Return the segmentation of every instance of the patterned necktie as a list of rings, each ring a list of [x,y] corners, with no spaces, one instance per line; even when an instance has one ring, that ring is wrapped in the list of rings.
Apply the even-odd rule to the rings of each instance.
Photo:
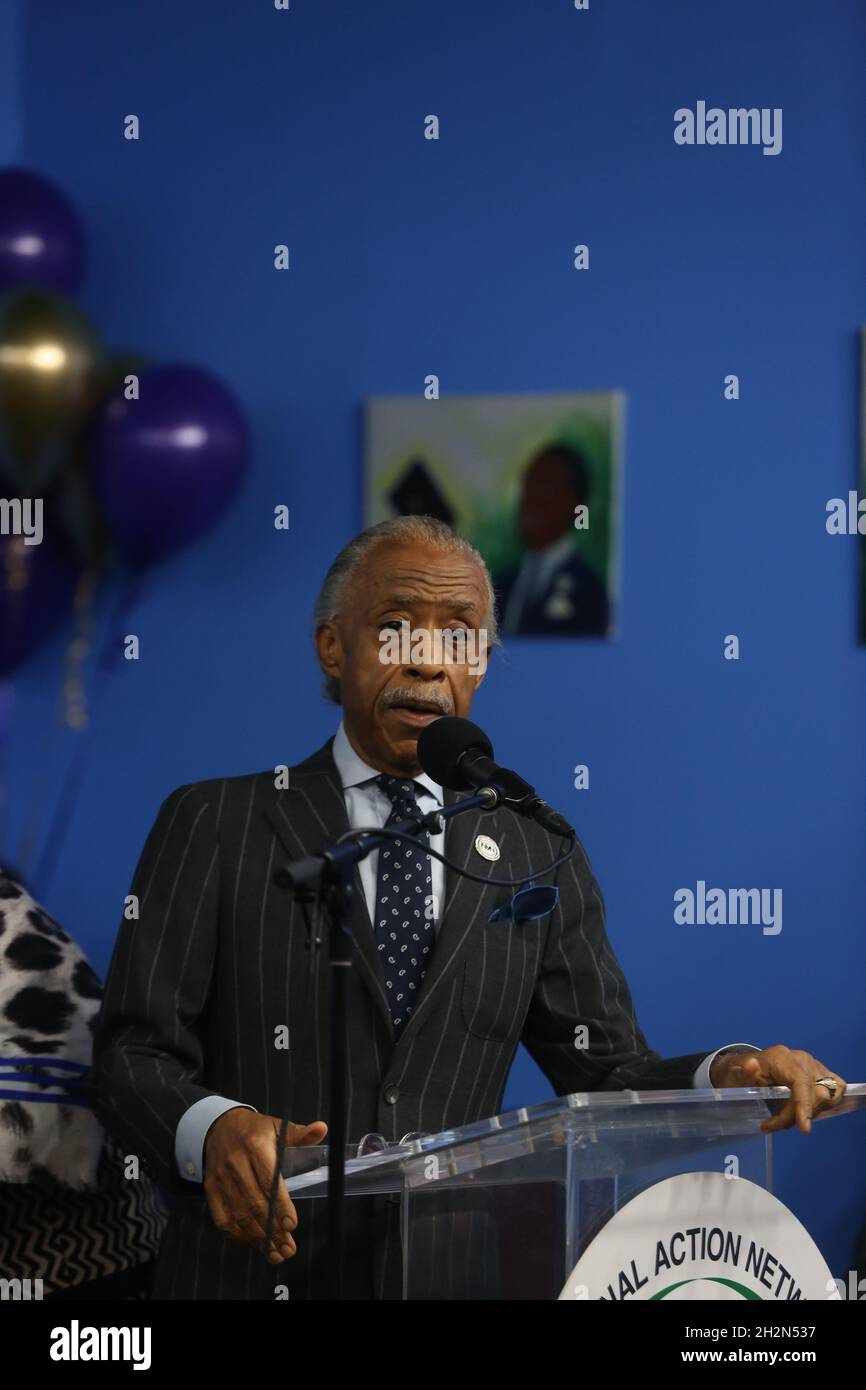
[[[429,847],[429,834],[423,833],[412,839],[389,840],[379,851],[374,918],[375,939],[380,956],[396,1039],[400,1036],[420,993],[421,985],[430,961],[434,939],[434,925],[431,857],[415,841]],[[382,775],[376,780],[393,804],[386,828],[419,814],[414,781]]]

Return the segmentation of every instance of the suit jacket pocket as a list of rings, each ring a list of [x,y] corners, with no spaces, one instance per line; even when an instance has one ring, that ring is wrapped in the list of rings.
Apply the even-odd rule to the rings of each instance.
[[[486,922],[475,935],[470,953],[464,965],[461,1005],[465,1026],[474,1036],[494,1040],[503,1040],[522,1026],[537,974],[546,927],[538,923],[512,924]]]

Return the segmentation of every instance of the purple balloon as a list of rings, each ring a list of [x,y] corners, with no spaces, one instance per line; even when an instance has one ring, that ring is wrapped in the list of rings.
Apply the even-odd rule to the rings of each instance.
[[[0,292],[27,286],[36,286],[66,295],[75,295],[83,283],[86,263],[86,244],[84,230],[77,213],[60,188],[52,182],[26,169],[11,168],[0,171]]]
[[[38,545],[25,545],[21,537],[0,534],[0,676],[7,675],[18,667],[61,626],[72,613],[74,592],[77,577],[75,568],[59,545],[46,534]]]
[[[233,394],[217,379],[201,369],[178,365],[153,367],[139,373],[139,400],[126,400],[121,389],[107,404],[94,432],[91,454],[93,482],[109,526],[128,563],[137,568],[154,563],[210,529],[225,511],[240,485],[249,458],[249,433],[246,419]]]

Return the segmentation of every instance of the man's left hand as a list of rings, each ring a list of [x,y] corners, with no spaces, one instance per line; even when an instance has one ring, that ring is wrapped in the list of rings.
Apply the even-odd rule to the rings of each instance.
[[[714,1059],[709,1076],[714,1087],[762,1087],[785,1086],[790,1088],[791,1098],[781,1103],[779,1112],[761,1125],[762,1132],[769,1133],[779,1131],[797,1125],[805,1134],[811,1130],[811,1116],[838,1106],[847,1090],[845,1081],[807,1052],[782,1045],[775,1045],[758,1052],[724,1054]],[[818,1077],[836,1081],[835,1095],[831,1087],[816,1084]]]

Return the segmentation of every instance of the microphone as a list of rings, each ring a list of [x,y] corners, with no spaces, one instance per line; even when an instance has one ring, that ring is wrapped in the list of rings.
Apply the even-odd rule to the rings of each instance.
[[[487,735],[471,721],[451,716],[443,716],[434,720],[421,731],[417,746],[417,756],[423,770],[437,783],[452,790],[461,791],[492,787],[498,794],[497,804],[503,804],[521,816],[537,821],[543,828],[558,836],[573,837],[576,830],[537,794],[532,786],[514,772],[498,765],[493,759],[493,747]]]

